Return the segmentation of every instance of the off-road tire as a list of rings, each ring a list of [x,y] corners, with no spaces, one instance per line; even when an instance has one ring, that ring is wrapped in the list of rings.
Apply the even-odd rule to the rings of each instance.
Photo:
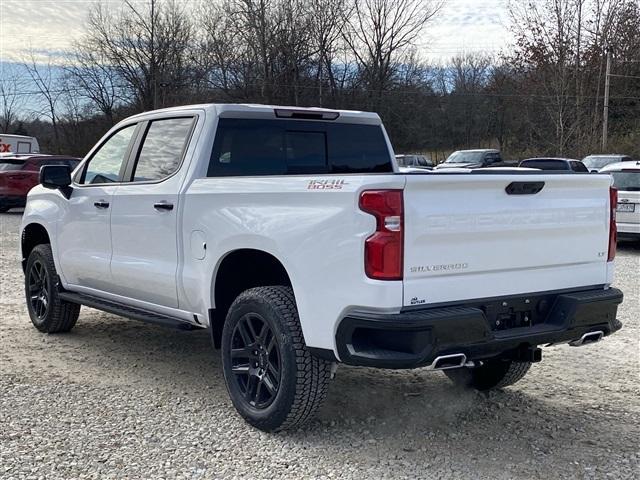
[[[65,301],[59,298],[58,291],[58,276],[56,271],[50,244],[39,244],[30,252],[25,273],[25,293],[28,310],[33,325],[40,331],[46,333],[61,333],[70,331],[75,325],[79,315],[81,305]],[[44,274],[48,283],[48,295],[46,312],[41,316],[36,312],[32,304],[29,280],[32,269],[35,263],[42,265]]]
[[[271,432],[296,428],[305,424],[321,406],[326,395],[330,377],[331,363],[314,356],[306,349],[292,288],[283,286],[256,287],[245,291],[238,296],[230,307],[223,329],[221,342],[223,369],[226,385],[231,399],[237,411],[248,423],[261,430]],[[263,408],[256,408],[246,396],[248,389],[248,373],[246,380],[238,380],[232,370],[234,366],[231,354],[232,345],[236,345],[236,353],[239,323],[258,314],[261,320],[272,330],[271,338],[275,339],[279,351],[279,382],[276,394],[272,396],[271,403]],[[234,368],[239,369],[237,362]]]
[[[482,366],[475,368],[462,368],[443,370],[447,377],[457,385],[468,388],[473,388],[482,391],[503,388],[514,384],[523,378],[529,370],[531,366],[531,362],[516,362],[509,360],[490,360],[485,362]]]

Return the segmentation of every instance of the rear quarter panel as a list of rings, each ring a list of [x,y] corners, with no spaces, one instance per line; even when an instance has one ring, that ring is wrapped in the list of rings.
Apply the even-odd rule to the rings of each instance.
[[[368,279],[364,272],[364,241],[375,229],[375,219],[358,209],[359,192],[365,189],[382,188],[403,188],[405,177],[396,175],[325,175],[320,177],[307,176],[202,178],[194,181],[186,191],[183,208],[182,244],[186,247],[179,308],[204,313],[214,305],[213,293],[217,268],[224,257],[235,250],[246,248],[262,250],[276,257],[286,269],[292,282],[306,343],[312,347],[334,349],[334,335],[338,320],[346,309],[362,307],[384,309],[397,309],[402,303],[402,282],[384,282]],[[198,253],[189,251],[191,234],[197,231],[207,242],[206,257],[201,260],[197,259]],[[340,188],[316,189],[317,180]]]

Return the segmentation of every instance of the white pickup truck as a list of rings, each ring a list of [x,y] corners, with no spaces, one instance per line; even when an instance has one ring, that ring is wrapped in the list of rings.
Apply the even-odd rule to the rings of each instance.
[[[37,330],[50,333],[69,331],[75,324],[82,304],[139,320],[194,329],[209,328],[214,346],[221,349],[224,375],[232,403],[249,423],[268,432],[300,425],[318,410],[337,363],[385,368],[423,368],[444,371],[454,382],[479,389],[499,388],[517,382],[542,355],[539,346],[566,342],[578,346],[596,341],[622,327],[615,315],[623,293],[612,287],[615,247],[615,195],[609,175],[544,172],[512,169],[400,174],[380,118],[374,113],[250,105],[200,105],[148,112],[126,119],[106,134],[72,173],[67,166],[43,166],[40,175],[41,184],[30,191],[21,228],[21,248],[28,312]]]

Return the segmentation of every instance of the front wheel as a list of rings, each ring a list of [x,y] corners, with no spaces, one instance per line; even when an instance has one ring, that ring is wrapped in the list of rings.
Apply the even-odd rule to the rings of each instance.
[[[489,360],[479,367],[473,368],[462,368],[443,370],[447,377],[457,385],[468,388],[472,388],[483,391],[502,388],[513,384],[522,379],[529,370],[531,366],[531,362],[516,362],[509,360]]]
[[[57,275],[50,244],[39,244],[29,253],[25,274],[25,293],[29,315],[33,324],[39,331],[47,333],[58,333],[71,331],[77,320],[80,310],[80,305],[73,303],[67,302],[59,298],[57,284]]]
[[[292,288],[282,286],[270,286],[249,289],[239,295],[230,308],[222,331],[222,356],[224,376],[228,392],[236,409],[247,422],[263,431],[277,431],[299,427],[311,418],[324,401],[330,377],[330,362],[315,357],[307,350],[302,333]]]

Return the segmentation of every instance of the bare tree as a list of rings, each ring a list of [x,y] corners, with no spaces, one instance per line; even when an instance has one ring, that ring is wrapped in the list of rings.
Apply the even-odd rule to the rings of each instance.
[[[102,56],[99,48],[89,41],[84,43],[77,43],[68,65],[65,69],[68,77],[69,88],[95,106],[105,117],[112,126],[114,122],[114,111],[119,102],[125,101],[125,94],[121,84],[121,80],[114,68],[110,64],[108,60]]]
[[[338,86],[336,58],[340,51],[344,51],[343,36],[346,26],[346,22],[350,15],[352,6],[345,0],[319,0],[310,2],[310,13],[312,21],[310,23],[312,42],[317,55],[316,66],[316,79],[318,87],[318,102],[321,107],[324,102],[324,86],[326,81],[329,87],[331,96],[334,102],[339,85]]]
[[[87,33],[79,45],[83,55],[88,56],[87,49],[92,49],[100,60],[110,66],[134,97],[140,109],[146,110],[153,109],[166,102],[166,97],[184,88],[188,74],[187,61],[191,31],[191,25],[182,7],[175,1],[150,0],[142,4],[126,0],[123,7],[119,12],[113,13],[101,4],[97,3],[89,13]]]
[[[38,101],[39,109],[35,112],[37,116],[43,116],[51,122],[54,138],[54,150],[59,153],[61,148],[59,126],[58,122],[59,118],[58,111],[59,103],[65,92],[64,88],[60,81],[60,76],[55,73],[55,68],[50,59],[45,63],[40,63],[36,57],[35,53],[32,51],[22,63],[24,70],[34,86],[38,94]]]
[[[9,66],[3,66],[2,79],[0,79],[0,132],[9,133],[11,128],[18,118],[24,107],[26,96],[23,92],[26,86],[24,81],[18,72],[14,70],[9,72]]]
[[[372,92],[372,108],[379,107],[383,91],[388,88],[399,65],[405,60],[407,52],[411,49],[429,21],[440,11],[443,2],[434,0],[355,0],[347,21],[349,27],[344,33],[344,37],[359,66],[364,86]]]
[[[547,119],[554,127],[554,133],[550,138],[550,147],[560,155],[564,154],[571,141],[575,141],[578,125],[574,109],[572,105],[575,94],[575,67],[574,63],[577,39],[577,26],[578,10],[581,6],[581,0],[542,0],[538,2],[531,2],[527,0],[515,0],[510,3],[510,11],[514,34],[516,35],[517,49],[514,60],[526,68],[535,67],[535,76],[531,76],[531,87],[544,98],[543,106],[547,113]],[[540,132],[539,139],[548,137],[544,132]]]

